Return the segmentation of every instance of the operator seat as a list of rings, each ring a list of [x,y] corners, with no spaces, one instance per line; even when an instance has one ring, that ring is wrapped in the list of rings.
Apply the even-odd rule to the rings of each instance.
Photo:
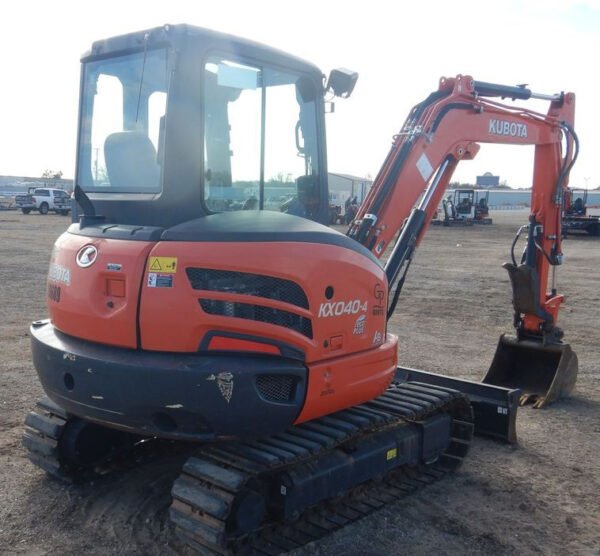
[[[575,214],[583,214],[584,210],[584,206],[583,199],[579,197],[580,198],[577,198],[573,204],[573,207]]]
[[[104,145],[104,152],[107,172],[109,181],[112,187],[118,188],[152,190],[158,191],[160,186],[160,168],[157,162],[156,151],[152,142],[144,133],[136,131],[124,131],[110,134],[106,139]]]

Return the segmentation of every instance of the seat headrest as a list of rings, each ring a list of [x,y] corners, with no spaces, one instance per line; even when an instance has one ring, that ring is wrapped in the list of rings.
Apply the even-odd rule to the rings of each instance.
[[[160,186],[160,168],[156,161],[156,151],[152,142],[146,134],[136,131],[124,131],[110,134],[106,139],[104,145],[104,153],[108,178],[112,187],[118,188],[147,189],[158,190]]]

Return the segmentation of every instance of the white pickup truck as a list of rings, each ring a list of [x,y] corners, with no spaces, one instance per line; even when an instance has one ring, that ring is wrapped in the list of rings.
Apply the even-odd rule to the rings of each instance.
[[[28,214],[33,210],[37,210],[43,215],[47,214],[50,210],[56,212],[57,214],[68,215],[71,209],[71,200],[69,194],[65,191],[61,189],[49,188],[36,188],[25,194],[15,196],[15,202],[24,214]]]

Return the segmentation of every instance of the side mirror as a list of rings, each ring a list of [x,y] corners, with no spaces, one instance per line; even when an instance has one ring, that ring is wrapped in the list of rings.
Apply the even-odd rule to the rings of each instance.
[[[358,73],[344,68],[338,68],[331,71],[327,82],[326,89],[328,91],[332,91],[334,95],[343,98],[348,98],[351,94],[354,88],[358,78]]]

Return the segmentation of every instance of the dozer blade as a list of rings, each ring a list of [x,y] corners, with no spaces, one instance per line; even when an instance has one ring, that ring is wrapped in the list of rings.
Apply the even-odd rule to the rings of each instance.
[[[496,385],[511,388],[519,388],[522,392],[520,400],[520,405],[533,404],[533,408],[541,408],[553,402],[562,397],[567,397],[575,386],[578,369],[578,359],[569,344],[555,344],[547,345],[531,340],[518,340],[516,337],[501,335],[494,358],[483,383]]]
[[[457,390],[468,396],[474,413],[475,434],[493,438],[502,441],[513,444],[517,443],[516,419],[521,391],[517,388],[508,388],[459,378],[406,367],[397,367],[395,379],[400,382],[409,381],[419,382],[445,389]]]

